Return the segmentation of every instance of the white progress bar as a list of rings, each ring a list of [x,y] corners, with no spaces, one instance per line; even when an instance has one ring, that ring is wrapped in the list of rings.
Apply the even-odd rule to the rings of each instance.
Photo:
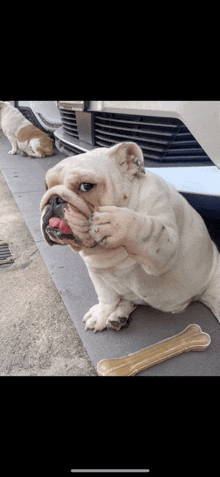
[[[76,473],[80,472],[83,473],[103,473],[105,472],[110,473],[114,472],[125,473],[129,472],[131,473],[135,472],[139,473],[143,473],[150,472],[150,470],[148,469],[71,469],[71,472]]]

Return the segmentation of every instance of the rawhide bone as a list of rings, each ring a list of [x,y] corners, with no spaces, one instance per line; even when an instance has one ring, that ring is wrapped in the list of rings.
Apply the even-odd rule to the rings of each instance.
[[[180,333],[141,350],[125,357],[112,359],[105,359],[100,361],[97,366],[97,371],[100,376],[131,376],[136,374],[142,370],[146,369],[152,366],[184,352],[193,351],[202,351],[206,349],[211,342],[210,336],[206,333],[203,332],[198,324],[193,324],[188,326]]]

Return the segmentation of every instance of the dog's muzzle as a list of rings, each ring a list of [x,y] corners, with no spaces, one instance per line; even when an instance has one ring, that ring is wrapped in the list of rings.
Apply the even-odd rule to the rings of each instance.
[[[66,206],[67,202],[57,195],[53,195],[50,199],[47,205],[46,205],[44,214],[42,218],[42,232],[47,243],[52,246],[58,244],[55,240],[57,239],[61,240],[66,239],[72,240],[77,242],[76,236],[75,238],[73,234],[66,234],[61,231],[58,227],[51,227],[49,224],[49,220],[53,217],[64,219],[64,209]]]

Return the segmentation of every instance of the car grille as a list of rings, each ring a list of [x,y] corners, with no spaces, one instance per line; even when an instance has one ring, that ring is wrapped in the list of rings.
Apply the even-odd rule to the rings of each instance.
[[[18,108],[19,110],[26,119],[27,119],[34,125],[40,129],[43,130],[43,128],[37,119],[35,115],[32,110],[28,107],[23,107],[19,106]]]
[[[77,126],[75,111],[68,110],[62,109],[60,108],[59,110],[61,115],[61,119],[63,128],[66,133],[73,138],[77,139],[79,138]]]
[[[94,124],[95,146],[100,146],[109,147],[117,143],[127,141],[132,141],[138,144],[144,153],[145,165],[152,164],[154,160],[157,164],[164,162],[174,163],[195,162],[212,162],[194,137],[183,123],[177,118],[154,117],[145,116],[98,112],[95,113]]]

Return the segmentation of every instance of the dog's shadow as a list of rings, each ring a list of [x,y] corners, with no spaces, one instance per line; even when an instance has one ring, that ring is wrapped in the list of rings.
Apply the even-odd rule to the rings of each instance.
[[[219,329],[220,325],[210,310],[206,306],[199,302],[192,302],[186,309],[178,313],[173,314],[169,312],[165,312],[155,309],[148,305],[144,306],[140,305],[130,314],[129,320],[127,328],[121,330],[132,338],[132,334],[138,335],[142,342],[142,338],[144,336],[145,346],[148,346],[154,343],[172,336],[181,332],[190,324],[198,324],[202,329],[202,331],[209,333],[213,332]]]

